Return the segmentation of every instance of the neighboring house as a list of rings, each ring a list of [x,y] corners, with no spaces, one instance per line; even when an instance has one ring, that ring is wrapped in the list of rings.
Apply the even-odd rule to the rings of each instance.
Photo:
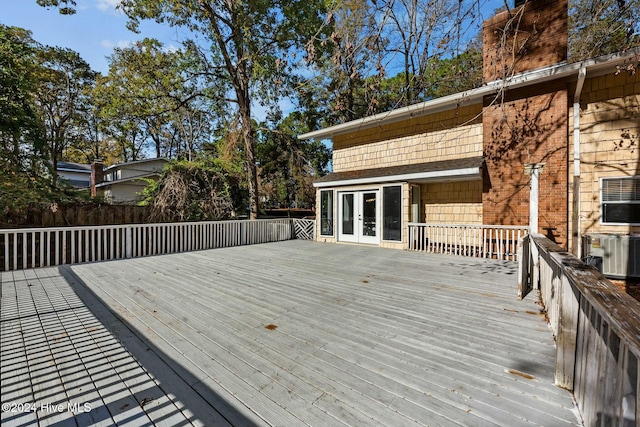
[[[154,179],[159,177],[161,171],[169,160],[162,158],[154,158],[118,164],[104,168],[101,163],[94,163],[92,166],[93,181],[92,194],[103,194],[106,199],[114,203],[135,203],[141,200],[141,192],[149,184],[146,180],[150,178]]]
[[[58,179],[66,182],[74,187],[82,189],[88,189],[91,185],[91,165],[59,161],[57,164],[57,171]]]
[[[640,49],[578,63],[567,64],[567,0],[531,0],[524,5],[502,13],[484,22],[483,29],[484,85],[478,88],[300,135],[300,139],[333,139],[333,173],[317,180],[317,234],[319,241],[356,242],[408,249],[408,223],[518,225],[531,225],[535,232],[541,232],[576,254],[587,255],[593,247],[581,249],[582,236],[609,233],[629,235],[640,232],[640,73],[629,72],[624,69],[639,62]],[[499,40],[505,22],[519,11],[524,7],[518,32],[511,32],[505,43]],[[638,262],[640,276],[640,242],[638,238],[638,253],[630,256]],[[504,79],[504,69],[513,70]]]

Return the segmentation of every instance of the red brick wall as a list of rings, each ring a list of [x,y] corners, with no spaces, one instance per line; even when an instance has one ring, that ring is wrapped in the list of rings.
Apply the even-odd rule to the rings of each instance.
[[[545,163],[539,182],[539,232],[546,234],[562,246],[567,246],[568,214],[568,129],[568,98],[566,82],[555,82],[513,91],[485,100],[483,112],[483,149],[487,167],[484,179],[483,198],[483,220],[484,224],[529,225],[530,176],[525,173],[525,165]],[[529,0],[522,6],[502,12],[486,21],[483,26],[484,55],[483,74],[485,82],[496,80],[527,71],[557,64],[567,59],[568,23],[567,0]]]
[[[486,99],[483,117],[484,154],[487,166],[483,192],[483,220],[484,224],[527,225],[529,220],[530,175],[525,174],[525,164],[546,163],[540,176],[539,191],[539,232],[547,234],[560,245],[567,247],[568,198],[568,133],[567,129],[568,97],[565,82],[558,82],[538,87],[536,92],[531,88],[519,91],[511,91],[503,101],[496,103],[491,99]]]
[[[510,75],[559,63],[567,59],[568,25],[567,21],[568,11],[567,0],[529,0],[522,6],[500,13],[484,22],[483,27],[483,41],[484,45],[483,66],[483,76],[485,82],[493,81]]]

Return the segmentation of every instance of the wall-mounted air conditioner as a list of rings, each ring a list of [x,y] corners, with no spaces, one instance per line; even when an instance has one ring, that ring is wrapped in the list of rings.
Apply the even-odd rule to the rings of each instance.
[[[596,266],[606,277],[615,278],[640,277],[640,236],[631,235],[601,234],[591,233],[584,236],[584,254],[583,258],[590,264]]]

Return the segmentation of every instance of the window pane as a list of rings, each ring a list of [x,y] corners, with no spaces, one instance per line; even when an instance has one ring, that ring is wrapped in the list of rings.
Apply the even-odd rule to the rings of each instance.
[[[383,187],[383,239],[386,240],[401,241],[402,221],[402,195],[401,186]]]
[[[321,191],[321,222],[320,231],[321,235],[326,235],[333,236],[333,191]]]
[[[602,223],[636,223],[640,224],[640,204],[609,203],[603,203],[603,214]]]
[[[604,179],[602,185],[602,202],[613,201],[640,201],[640,185],[638,185],[639,180],[636,178],[618,178],[614,179]]]

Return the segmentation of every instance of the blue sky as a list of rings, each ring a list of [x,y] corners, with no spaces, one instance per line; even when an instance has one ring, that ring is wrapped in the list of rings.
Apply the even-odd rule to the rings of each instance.
[[[77,0],[76,15],[60,15],[56,8],[49,9],[38,6],[35,0],[0,0],[0,23],[7,25],[20,27],[31,31],[34,40],[42,44],[72,49],[80,54],[83,59],[88,62],[93,70],[106,74],[108,73],[108,57],[113,51],[113,47],[126,47],[138,40],[148,37],[157,38],[168,48],[181,46],[179,41],[186,38],[185,30],[173,28],[150,21],[143,21],[140,26],[140,35],[126,29],[127,18],[115,7],[121,0]],[[490,16],[496,8],[504,4],[504,0],[481,0],[484,18]],[[258,104],[254,104],[254,117],[261,121],[265,118],[266,110]],[[288,100],[282,100],[281,107],[285,113],[291,111],[295,106]]]
[[[82,58],[89,63],[94,70],[105,74],[109,71],[106,57],[111,54],[115,46],[125,47],[134,41],[149,37],[155,37],[168,46],[179,44],[180,35],[177,30],[150,22],[144,22],[141,26],[141,34],[136,34],[126,29],[126,17],[114,8],[120,0],[77,0],[77,13],[73,15],[60,15],[57,9],[48,9],[38,6],[35,0],[0,0],[0,22],[6,25],[24,28],[31,31],[35,40],[43,44],[71,49],[79,53]]]
[[[166,47],[177,46],[182,38],[181,30],[147,21],[141,23],[141,34],[136,34],[126,29],[126,17],[115,9],[120,0],[77,0],[77,14],[68,16],[60,15],[55,8],[48,9],[38,6],[35,0],[0,0],[0,22],[6,25],[21,27],[31,31],[35,40],[43,44],[71,49],[79,53],[82,58],[89,63],[94,70],[105,74],[109,71],[107,58],[115,46],[125,47],[135,41],[148,37],[158,38]],[[481,0],[484,17],[490,16],[494,9],[504,4],[503,0]]]

